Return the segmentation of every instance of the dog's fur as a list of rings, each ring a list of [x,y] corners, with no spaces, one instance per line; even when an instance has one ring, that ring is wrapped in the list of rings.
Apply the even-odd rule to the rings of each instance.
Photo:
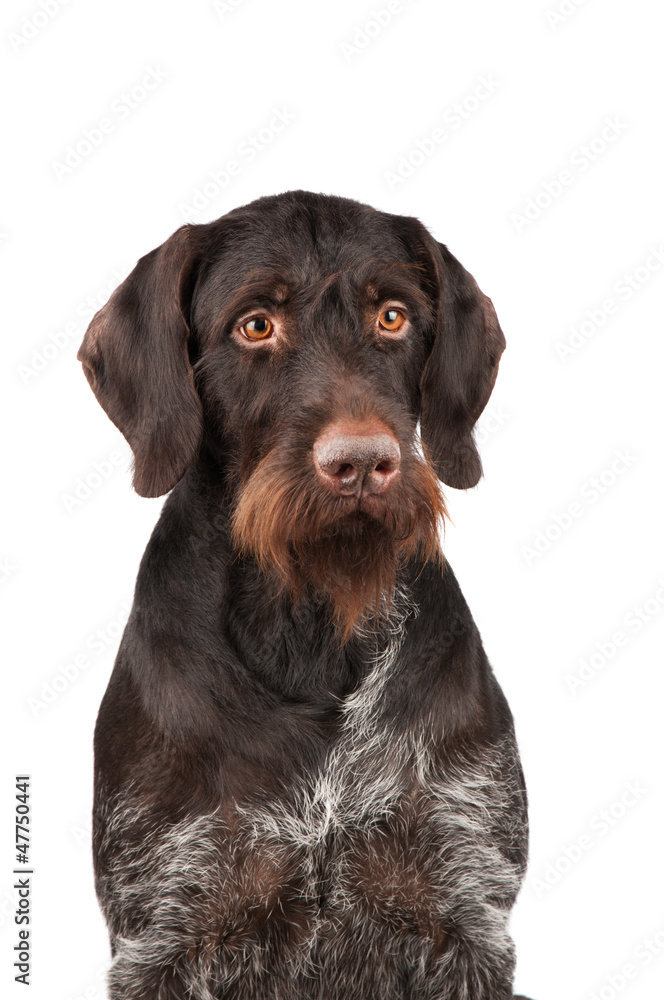
[[[511,716],[454,576],[439,553],[438,527],[445,510],[438,483],[471,488],[482,474],[472,428],[491,394],[504,341],[492,304],[456,259],[415,219],[386,214],[349,200],[298,191],[258,200],[207,225],[185,226],[141,261],[92,321],[78,355],[100,404],[133,446],[135,488],[144,497],[170,493],[141,564],[131,615],[98,719],[95,740],[94,852],[98,895],[109,926],[114,957],[109,978],[112,1000],[412,1000],[511,1000],[514,957],[506,922],[524,874],[527,835],[526,798]],[[342,496],[329,489],[315,468],[314,447],[329,427],[383,428],[399,446],[402,464],[392,484],[378,495]],[[251,343],[241,331],[243,317],[270,316],[280,335]],[[405,332],[392,336],[375,319],[395,300],[409,317]]]

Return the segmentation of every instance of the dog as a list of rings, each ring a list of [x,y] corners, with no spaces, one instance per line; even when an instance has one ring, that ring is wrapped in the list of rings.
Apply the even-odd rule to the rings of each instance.
[[[116,1000],[512,1000],[515,958],[507,920],[523,879],[527,852],[527,800],[511,715],[452,570],[442,557],[439,530],[446,511],[440,483],[462,490],[475,486],[483,472],[472,431],[491,394],[505,342],[493,305],[462,265],[416,219],[388,214],[349,199],[298,191],[261,198],[208,224],[184,226],[142,259],[89,324],[78,356],[98,401],[134,450],[133,486],[142,497],[168,496],[139,568],[133,605],[96,725],[93,842],[96,890],[111,936],[110,998]]]

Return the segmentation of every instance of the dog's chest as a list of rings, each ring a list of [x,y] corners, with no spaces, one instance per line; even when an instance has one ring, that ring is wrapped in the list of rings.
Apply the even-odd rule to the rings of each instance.
[[[283,895],[297,895],[319,913],[367,905],[376,910],[402,911],[408,920],[417,912],[430,914],[440,893],[437,862],[432,847],[436,840],[436,814],[439,804],[426,786],[430,765],[430,748],[423,733],[396,734],[385,718],[393,678],[398,666],[399,645],[395,642],[379,657],[355,692],[343,702],[340,727],[320,769],[314,774],[302,774],[302,780],[282,796],[258,807],[237,807],[241,819],[239,836],[247,838],[255,857],[279,857],[280,903],[286,905]]]
[[[398,642],[393,644],[369,671],[355,692],[344,701],[340,728],[317,772],[304,772],[280,794],[263,800],[227,801],[212,813],[181,821],[125,858],[127,903],[136,905],[136,887],[148,913],[151,899],[161,899],[165,914],[181,912],[191,938],[214,950],[222,941],[230,948],[240,947],[271,930],[285,935],[296,953],[306,957],[334,938],[341,923],[352,937],[358,924],[376,919],[380,924],[437,940],[447,924],[458,892],[473,896],[488,871],[497,896],[512,889],[517,876],[492,843],[491,832],[505,808],[505,793],[492,779],[496,761],[487,757],[461,769],[443,764],[444,733],[411,726],[398,733],[390,721],[400,663]],[[126,891],[118,884],[115,893]]]

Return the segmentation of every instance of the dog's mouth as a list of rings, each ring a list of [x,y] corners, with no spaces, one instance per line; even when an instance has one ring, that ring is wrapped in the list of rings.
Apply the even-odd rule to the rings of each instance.
[[[357,625],[363,626],[389,612],[400,568],[415,555],[423,562],[442,560],[438,534],[439,521],[447,515],[437,478],[427,462],[412,452],[388,491],[377,493],[362,489],[350,495],[339,495],[323,488],[311,475],[311,471],[294,463],[277,447],[262,459],[239,490],[232,523],[233,542],[241,555],[253,557],[264,572],[275,577],[297,602],[309,591],[328,598],[331,615],[344,639],[348,639]]]
[[[384,500],[369,493],[361,493],[356,495],[338,498],[329,513],[329,522],[320,528],[317,534],[319,538],[323,539],[346,529],[356,532],[364,526],[374,522],[385,523],[388,513],[388,509]]]

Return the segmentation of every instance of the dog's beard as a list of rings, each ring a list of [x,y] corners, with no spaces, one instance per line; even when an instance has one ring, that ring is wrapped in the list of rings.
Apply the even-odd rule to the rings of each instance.
[[[377,627],[389,614],[399,569],[416,554],[421,562],[442,561],[437,522],[448,515],[437,479],[430,465],[414,453],[404,456],[399,478],[386,494],[358,499],[333,495],[315,480],[315,474],[307,462],[278,448],[266,454],[240,489],[232,520],[233,542],[241,555],[252,555],[267,574],[274,574],[296,603],[308,590],[328,597],[332,617],[344,642],[357,627]]]

